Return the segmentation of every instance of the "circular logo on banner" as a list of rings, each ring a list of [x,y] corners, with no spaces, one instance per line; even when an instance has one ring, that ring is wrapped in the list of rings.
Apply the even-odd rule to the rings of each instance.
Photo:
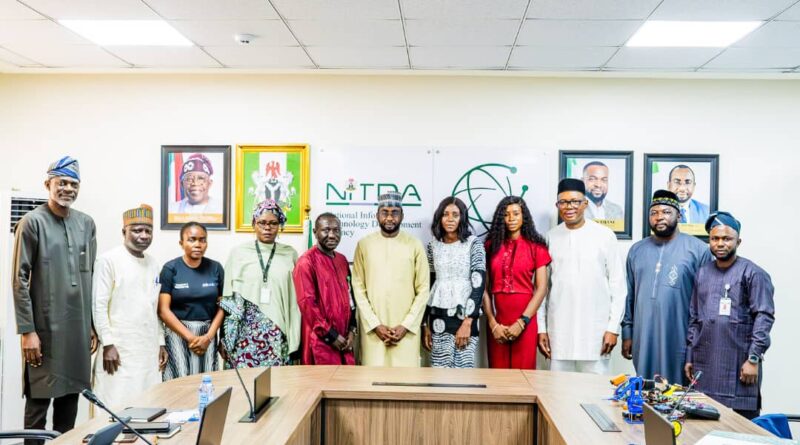
[[[516,167],[498,163],[487,163],[478,165],[470,169],[461,176],[453,188],[451,195],[460,198],[470,210],[468,219],[477,224],[476,236],[481,237],[488,233],[496,204],[504,197],[514,195],[523,197],[529,188],[526,184],[516,189],[512,186],[514,178],[518,171]]]

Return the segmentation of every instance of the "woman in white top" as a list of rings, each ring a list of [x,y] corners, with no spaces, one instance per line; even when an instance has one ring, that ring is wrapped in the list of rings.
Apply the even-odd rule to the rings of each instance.
[[[446,197],[439,205],[434,215],[432,226],[433,240],[427,245],[427,254],[430,267],[432,288],[424,322],[424,346],[431,351],[431,363],[433,367],[458,368],[475,368],[478,339],[478,321],[485,284],[486,272],[485,250],[482,244],[472,233],[469,222],[467,206],[459,199],[454,197]]]

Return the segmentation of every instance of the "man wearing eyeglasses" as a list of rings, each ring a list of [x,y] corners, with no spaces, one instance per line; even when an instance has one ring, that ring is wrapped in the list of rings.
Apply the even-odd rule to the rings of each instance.
[[[684,381],[683,365],[686,357],[686,342],[689,319],[689,305],[698,269],[712,258],[706,244],[693,236],[681,233],[678,228],[680,207],[679,200],[675,193],[665,190],[657,190],[653,195],[649,209],[649,227],[654,234],[632,245],[627,260],[627,280],[628,288],[625,312],[622,323],[622,356],[632,360],[637,373],[647,379],[659,374],[672,383],[680,383]]]
[[[179,201],[170,202],[169,214],[195,214],[220,215],[218,219],[222,218],[222,201],[209,196],[209,191],[213,183],[212,177],[214,173],[212,162],[204,155],[196,152],[184,162],[181,171],[180,182],[183,198]],[[218,222],[215,220],[204,220],[200,222]]]
[[[396,190],[382,194],[379,198],[377,217],[380,230],[363,238],[358,242],[354,256],[353,273],[353,288],[361,329],[361,364],[368,366],[407,367],[418,367],[420,363],[420,329],[425,307],[429,298],[430,279],[427,255],[421,242],[401,229],[403,219],[402,196]]]
[[[563,222],[547,233],[548,247],[552,261],[550,265],[550,292],[538,312],[539,351],[550,360],[550,370],[609,374],[609,355],[617,343],[627,290],[623,261],[619,253],[615,234],[608,228],[584,217],[588,205],[584,181],[568,178],[559,182],[556,206],[560,217]]]

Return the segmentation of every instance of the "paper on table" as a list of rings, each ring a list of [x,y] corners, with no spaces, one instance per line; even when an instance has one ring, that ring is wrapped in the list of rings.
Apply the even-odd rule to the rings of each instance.
[[[797,441],[767,436],[760,436],[747,434],[718,431],[712,431],[702,438],[696,445],[751,445],[755,444],[760,445],[800,445]]]
[[[183,411],[177,411],[169,412],[164,420],[173,423],[177,423],[181,424],[185,423],[189,421],[195,421],[199,420],[199,415],[197,410],[185,410]]]

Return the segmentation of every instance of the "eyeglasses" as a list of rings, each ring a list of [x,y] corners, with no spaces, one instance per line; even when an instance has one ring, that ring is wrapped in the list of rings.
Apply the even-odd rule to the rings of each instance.
[[[261,228],[263,229],[268,227],[271,228],[276,228],[280,226],[280,223],[277,221],[272,221],[258,220],[260,221],[256,221],[256,225]]]
[[[207,184],[209,178],[205,176],[201,175],[185,175],[182,179],[183,184],[190,184],[203,185]]]
[[[556,206],[560,208],[570,207],[574,207],[576,208],[578,207],[585,202],[585,200],[581,200],[576,199],[572,200],[559,200],[556,202]]]

